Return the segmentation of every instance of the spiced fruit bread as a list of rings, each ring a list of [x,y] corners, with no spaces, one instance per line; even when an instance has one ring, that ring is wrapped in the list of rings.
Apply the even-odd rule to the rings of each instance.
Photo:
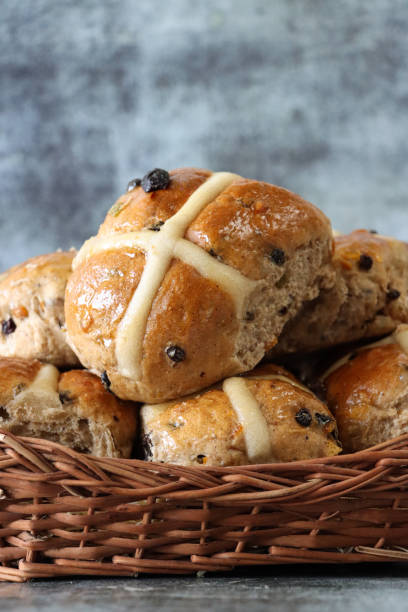
[[[60,374],[55,365],[43,364],[37,360],[28,360],[13,358],[0,358],[0,427],[17,435],[40,438],[57,442],[81,452],[90,453],[97,456],[120,457],[130,457],[136,433],[137,421],[137,412],[134,404],[122,401],[106,390],[98,377],[84,370],[73,370]]]
[[[349,234],[336,236],[334,242],[333,266],[336,280],[332,287],[322,289],[318,297],[303,306],[299,313],[287,323],[280,337],[278,346],[271,352],[271,357],[294,352],[310,351],[365,338],[371,338],[392,332],[401,323],[408,323],[408,244],[389,237],[381,236],[365,230],[356,230]]]
[[[145,459],[152,461],[189,465],[203,464],[213,466],[224,466],[260,463],[282,462],[336,455],[341,451],[335,420],[325,405],[308,389],[299,383],[289,372],[278,366],[270,364],[261,366],[244,376],[228,378],[215,387],[193,396],[161,404],[143,405],[140,415],[140,426]]]
[[[99,374],[105,373],[113,391],[121,398],[154,403],[183,396],[204,388],[224,378],[252,369],[276,343],[285,323],[296,315],[305,300],[313,300],[322,288],[334,281],[330,265],[332,234],[330,223],[322,212],[298,196],[280,187],[224,172],[213,173],[195,168],[181,168],[169,173],[157,168],[140,180],[135,180],[110,210],[96,237],[87,241],[74,259],[72,275],[67,285],[65,311],[70,344],[84,366]]]
[[[67,343],[65,333],[64,297],[67,281],[71,273],[72,260],[76,252],[72,250],[67,252],[57,252],[35,257],[11,269],[0,276],[0,320],[1,324],[0,343],[0,356],[38,359],[62,367],[78,366],[78,359]]]
[[[349,354],[333,365],[323,377],[328,405],[335,415],[339,429],[339,434],[346,452],[352,452],[362,450],[408,432],[408,325],[398,327],[392,335],[371,345],[362,348]]]

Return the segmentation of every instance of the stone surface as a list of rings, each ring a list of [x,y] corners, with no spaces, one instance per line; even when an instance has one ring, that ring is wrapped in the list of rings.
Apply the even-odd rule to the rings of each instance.
[[[269,180],[293,189],[323,208],[340,231],[366,225],[408,239],[407,161],[408,157],[408,80],[407,76],[408,36],[408,3],[404,0],[341,0],[334,2],[323,0],[209,0],[205,2],[148,0],[76,0],[57,2],[50,0],[1,0],[0,27],[0,269],[32,255],[60,247],[78,245],[95,231],[105,212],[131,179],[156,166],[168,168],[184,165],[197,165],[239,172],[247,176]]]
[[[88,612],[99,611],[142,612],[159,609],[165,612],[179,612],[183,610],[198,612],[270,612],[360,612],[364,610],[383,612],[406,610],[406,601],[408,566],[398,565],[388,566],[381,564],[368,567],[345,567],[329,568],[297,566],[289,568],[275,568],[258,572],[251,570],[221,577],[209,576],[200,578],[182,577],[144,577],[136,579],[110,579],[42,581],[35,581],[29,584],[0,584],[1,609],[5,612]]]

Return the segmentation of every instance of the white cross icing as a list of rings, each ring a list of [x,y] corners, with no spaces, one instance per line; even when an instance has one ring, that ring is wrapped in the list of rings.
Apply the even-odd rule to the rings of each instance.
[[[267,423],[258,402],[247,386],[245,380],[239,377],[233,377],[225,380],[223,384],[223,390],[227,396],[243,428],[243,432],[245,440],[248,458],[253,462],[259,463],[268,461],[272,455],[271,443]]]
[[[244,377],[231,377],[224,380],[222,387],[237,417],[238,421],[242,427],[248,459],[253,463],[270,462],[273,458],[273,451],[269,434],[268,425],[259,403],[248,387],[247,382],[251,380],[264,381],[271,381],[276,380],[285,382],[296,388],[308,393],[314,397],[311,390],[299,383],[284,375],[278,374],[259,374],[253,375],[249,373]],[[156,418],[177,402],[173,400],[160,404],[145,404],[142,408],[142,413],[146,423]]]
[[[115,349],[118,371],[124,376],[133,379],[135,383],[140,380],[143,342],[148,318],[153,302],[173,258],[175,257],[195,268],[199,274],[213,281],[232,297],[235,303],[237,318],[244,318],[244,308],[248,296],[258,283],[247,278],[230,266],[219,261],[198,246],[183,238],[186,230],[200,212],[234,181],[242,177],[235,174],[223,172],[213,174],[191,195],[180,209],[160,227],[159,233],[145,230],[92,238],[85,242],[73,262],[74,269],[91,256],[99,252],[124,248],[140,248],[145,252],[146,258],[144,269],[140,280],[117,330]]]

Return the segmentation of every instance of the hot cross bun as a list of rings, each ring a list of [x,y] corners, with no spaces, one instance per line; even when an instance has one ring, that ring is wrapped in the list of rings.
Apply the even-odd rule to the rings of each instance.
[[[311,351],[339,344],[382,335],[392,332],[399,323],[408,323],[408,245],[395,239],[377,235],[365,230],[357,230],[347,235],[336,235],[334,242],[333,268],[336,276],[336,281],[332,287],[323,289],[318,297],[303,306],[299,313],[286,325],[279,339],[279,343],[271,352],[271,356],[294,352]]]
[[[79,360],[67,343],[65,332],[64,297],[67,281],[70,275],[74,251],[59,252],[38,256],[12,268],[0,277],[0,319],[1,323],[0,344],[0,356],[42,360],[61,367],[76,366]]]
[[[383,340],[348,354],[330,368],[323,377],[328,405],[335,416],[338,424],[340,437],[346,452],[353,452],[365,449],[408,432],[408,325],[398,326],[394,333]]]
[[[99,374],[105,373],[114,392],[121,398],[149,402],[158,402],[182,396],[206,387],[223,378],[251,369],[277,341],[285,322],[295,315],[305,300],[310,300],[318,295],[321,285],[331,282],[332,273],[329,268],[332,240],[330,223],[323,213],[298,196],[280,187],[224,172],[213,173],[195,168],[184,168],[169,173],[156,169],[142,180],[132,181],[130,191],[119,199],[109,212],[97,235],[85,243],[74,260],[74,272],[67,286],[65,311],[70,343],[83,364]]]
[[[140,415],[142,440],[145,458],[151,461],[190,465],[202,464],[216,466],[243,465],[253,463],[285,462],[337,454],[342,450],[337,438],[336,422],[326,406],[308,389],[299,383],[289,372],[278,366],[270,364],[258,368],[243,376],[230,378],[215,387],[194,396],[157,405],[143,405]]]
[[[52,364],[43,364],[36,360],[28,360],[13,358],[0,358],[0,427],[18,435],[45,439],[58,442],[75,450],[99,456],[118,457],[130,457],[137,426],[137,410],[133,403],[121,401],[106,389],[98,377],[84,370],[72,370],[61,374]]]

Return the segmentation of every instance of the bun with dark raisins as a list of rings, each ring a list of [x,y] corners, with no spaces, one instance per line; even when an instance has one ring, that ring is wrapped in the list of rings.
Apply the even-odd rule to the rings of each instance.
[[[300,197],[283,188],[225,172],[215,173],[194,168],[182,168],[170,172],[157,168],[141,179],[132,179],[127,192],[114,204],[96,236],[85,243],[74,260],[74,272],[67,286],[65,311],[70,344],[83,364],[99,374],[106,371],[112,390],[121,398],[147,402],[160,402],[200,390],[218,381],[253,368],[277,341],[285,323],[296,315],[304,301],[316,298],[322,285],[329,285],[334,275],[330,267],[332,236],[330,223],[323,213]]]
[[[324,377],[328,405],[335,416],[338,424],[340,437],[346,452],[353,452],[365,449],[408,432],[408,325],[398,326],[394,334],[369,346],[357,350],[343,358],[331,367]]]
[[[335,455],[341,451],[335,419],[324,404],[308,389],[302,385],[288,372],[280,367],[271,364],[259,367],[243,376],[227,379],[220,384],[197,395],[157,405],[144,405],[140,411],[142,444],[145,459],[152,461],[188,465],[230,466],[257,463],[283,462]]]
[[[279,343],[271,352],[271,357],[294,352],[310,351],[367,338],[372,338],[392,332],[401,323],[408,323],[408,245],[396,239],[378,235],[365,230],[356,230],[349,234],[336,236],[334,240],[333,268],[335,273],[336,281],[332,287],[323,288],[318,298],[305,304],[298,314],[286,325],[279,339]]]
[[[121,401],[106,389],[99,377],[84,370],[72,370],[61,374],[54,366],[37,361],[12,358],[0,358],[0,427],[17,435],[39,438],[58,442],[75,450],[97,456],[118,457],[130,458],[137,426],[137,407],[134,403]]]
[[[71,266],[75,251],[57,252],[35,257],[11,269],[0,276],[0,356],[42,360],[60,367],[70,367],[78,365],[78,359],[67,343],[65,331],[64,298],[66,285],[72,270]]]

